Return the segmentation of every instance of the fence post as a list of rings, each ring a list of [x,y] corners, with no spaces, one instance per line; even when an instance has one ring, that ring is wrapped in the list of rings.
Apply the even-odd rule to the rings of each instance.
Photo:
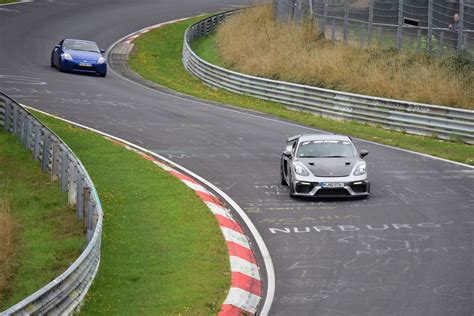
[[[348,26],[349,20],[348,22],[349,8],[347,2],[347,0],[346,0],[344,6],[344,24],[343,37],[343,41],[346,42],[348,41]]]
[[[428,0],[428,42],[428,49],[429,53],[432,53],[432,39],[433,29],[432,31],[433,23],[433,0]]]
[[[77,181],[76,186],[76,215],[79,220],[83,220],[83,209],[84,181],[84,176],[80,173],[80,169],[78,167],[76,170],[76,177]]]
[[[82,199],[82,208],[83,228],[83,232],[86,233],[88,229],[89,213],[89,206],[91,189],[87,186],[83,186]]]
[[[7,98],[7,100],[5,100],[5,104],[4,121],[4,129],[7,131],[9,131],[9,125],[11,108],[10,107],[10,102]]]
[[[374,11],[374,2],[373,0],[369,0],[369,12],[368,31],[368,48],[372,47],[371,46],[372,36],[372,27]]]
[[[51,175],[51,179],[52,181],[60,179],[59,178],[60,156],[60,154],[59,142],[56,140],[54,140],[52,144],[52,160]]]
[[[326,25],[327,21],[328,7],[328,3],[326,2],[324,3],[323,14],[323,18],[321,23],[320,32],[324,34],[325,34]]]
[[[34,160],[38,160],[41,158],[39,157],[41,138],[41,126],[35,123],[34,126],[34,135],[33,154],[33,158]]]
[[[418,29],[417,32],[417,42],[416,51],[418,52],[420,51],[420,47],[422,46],[420,46],[421,42],[420,44],[421,38],[421,29]]]
[[[464,14],[464,0],[459,0],[459,18],[460,16],[459,24],[459,28],[457,36],[457,44],[456,49],[457,53],[460,53],[463,48],[462,42],[463,38]]]
[[[309,4],[311,19],[312,21],[314,17],[313,6],[313,0],[308,0]]]
[[[96,219],[95,220],[96,209],[96,205],[95,201],[91,200],[90,200],[88,209],[88,213],[87,218],[88,218],[87,225],[87,240],[89,243],[93,236],[95,227],[95,223]]]
[[[20,129],[20,138],[23,145],[24,146],[27,148],[27,127],[29,122],[28,115],[27,113],[21,113],[21,117],[20,124],[21,122]]]
[[[33,150],[32,142],[33,132],[33,128],[34,126],[33,121],[28,114],[28,122],[27,129],[26,134],[27,132],[26,141],[27,147],[29,150]]]
[[[399,0],[398,19],[397,38],[397,50],[400,51],[402,44],[403,18],[403,0]]]
[[[441,56],[443,53],[444,39],[445,35],[444,31],[441,31],[440,35],[439,48],[439,55]]]
[[[12,132],[14,135],[18,134],[18,110],[13,104],[12,108],[13,112]]]
[[[335,37],[336,29],[335,19],[332,20],[332,25],[331,40],[334,41],[335,41]]]
[[[49,166],[50,152],[49,148],[50,150],[51,143],[50,134],[47,132],[45,132],[44,135],[43,144],[42,159],[41,163],[42,169],[43,171],[47,171]]]
[[[62,146],[61,148],[62,151],[61,156],[61,166],[60,175],[61,173],[60,179],[60,183],[61,191],[64,192],[67,190],[68,182],[68,175],[67,171],[69,163],[69,160],[67,152]]]
[[[69,160],[68,176],[69,180],[68,185],[68,203],[71,207],[76,205],[77,184],[77,173],[75,165],[73,160]]]

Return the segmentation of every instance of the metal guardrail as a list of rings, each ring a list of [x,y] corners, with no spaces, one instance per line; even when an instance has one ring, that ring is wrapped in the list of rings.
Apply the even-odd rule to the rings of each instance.
[[[57,315],[72,314],[81,304],[97,272],[100,260],[100,251],[103,215],[101,204],[93,183],[83,165],[68,146],[56,135],[23,107],[19,104],[4,94],[0,92],[0,127],[11,133],[20,137],[23,145],[32,152],[33,159],[39,161],[43,171],[49,171],[53,180],[59,180],[61,190],[68,193],[68,204],[75,205],[77,218],[83,221],[87,245],[79,257],[66,271],[39,290],[8,309],[0,313],[0,315],[41,315],[46,314]]]
[[[229,11],[209,17],[192,25],[185,31],[182,60],[185,68],[189,72],[211,86],[225,89],[230,91],[284,104],[290,107],[341,120],[352,120],[415,134],[453,140],[462,139],[465,143],[474,144],[474,111],[402,101],[360,95],[296,84],[256,77],[228,70],[209,63],[196,55],[191,48],[191,42],[196,38],[207,35],[212,31],[229,16],[235,13],[235,11]]]

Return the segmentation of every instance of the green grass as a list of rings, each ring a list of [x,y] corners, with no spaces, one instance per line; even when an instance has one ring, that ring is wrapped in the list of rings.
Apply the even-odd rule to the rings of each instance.
[[[19,2],[19,0],[0,0],[0,4],[4,4],[8,3]]]
[[[52,182],[49,174],[41,171],[39,163],[32,160],[31,153],[22,147],[18,138],[0,129],[0,198],[10,202],[10,213],[15,223],[13,255],[10,259],[11,268],[7,274],[7,286],[5,290],[0,292],[0,311],[7,308],[33,293],[63,272],[79,256],[81,248],[85,243],[82,231],[82,223],[76,219],[74,210],[67,207],[67,193],[61,193],[58,181]]]
[[[212,33],[207,36],[197,38],[192,42],[191,46],[194,52],[199,56],[210,63],[221,67],[225,67],[224,63],[221,60],[216,49],[214,49],[216,42],[216,33]]]
[[[183,314],[204,315],[217,314],[230,286],[230,266],[225,241],[213,215],[195,194],[177,179],[137,154],[94,133],[81,130],[49,117],[37,114],[41,120],[56,132],[72,149],[82,161],[96,186],[104,211],[104,225],[100,266],[98,274],[81,310],[82,315],[174,315]]]
[[[377,127],[351,122],[342,122],[317,116],[307,113],[289,110],[283,105],[228,92],[222,89],[211,88],[205,85],[198,79],[188,74],[184,68],[181,61],[182,42],[185,29],[194,22],[203,19],[203,17],[197,17],[192,19],[162,27],[147,33],[135,40],[136,50],[130,55],[129,64],[131,68],[145,78],[177,91],[201,98],[266,113],[319,129],[349,135],[355,137],[411,150],[468,164],[474,165],[474,147],[457,142],[446,142],[430,137],[422,137],[409,135]],[[193,44],[193,49],[203,54],[207,60],[219,64],[218,55],[213,48],[213,36],[200,39]]]

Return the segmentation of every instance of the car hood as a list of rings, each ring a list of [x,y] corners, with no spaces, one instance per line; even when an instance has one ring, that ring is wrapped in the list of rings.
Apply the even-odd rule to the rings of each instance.
[[[69,53],[72,57],[74,59],[86,61],[97,62],[101,54],[97,52],[80,51],[76,50],[65,50],[65,53]]]
[[[345,158],[309,158],[299,159],[310,171],[314,175],[320,177],[340,177],[349,176],[354,167],[356,163],[359,159],[356,157],[349,157]]]

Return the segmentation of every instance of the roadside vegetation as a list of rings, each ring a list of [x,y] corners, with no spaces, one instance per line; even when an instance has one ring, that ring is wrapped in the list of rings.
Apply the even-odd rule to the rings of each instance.
[[[204,315],[217,314],[230,288],[230,270],[226,244],[214,216],[194,192],[177,179],[140,155],[98,135],[72,126],[53,118],[37,113],[38,117],[62,138],[72,149],[83,163],[96,186],[104,212],[104,220],[100,267],[96,278],[86,297],[85,305],[81,308],[81,315]]]
[[[229,18],[217,31],[214,38],[217,60],[228,68],[252,75],[325,88],[381,97],[471,109],[474,109],[474,67],[466,56],[457,55],[436,59],[425,53],[407,52],[400,53],[393,49],[363,49],[342,42],[326,40],[316,32],[317,27],[309,23],[298,25],[291,23],[278,23],[273,19],[271,6],[260,6],[247,9]]]
[[[58,181],[51,182],[50,175],[41,171],[39,164],[31,159],[31,153],[21,146],[19,138],[0,130],[0,312],[33,293],[67,269],[70,264],[76,260],[85,242],[82,231],[82,223],[76,219],[74,210],[67,207],[67,194],[60,192]]]
[[[474,165],[474,146],[465,145],[459,142],[445,142],[435,138],[414,136],[354,122],[341,122],[316,116],[308,113],[290,110],[282,105],[228,92],[224,90],[212,88],[203,84],[200,80],[188,74],[184,68],[181,61],[182,43],[185,30],[191,24],[204,18],[203,16],[173,24],[167,25],[147,33],[135,40],[135,48],[129,59],[129,64],[131,68],[145,78],[179,92],[201,98],[270,114],[275,116],[319,129],[353,136],[359,138],[416,151],[468,164]],[[213,37],[206,38],[193,42],[193,50],[214,62],[218,54],[212,49]]]
[[[18,0],[0,0],[0,4],[4,4],[16,2],[21,2]]]

